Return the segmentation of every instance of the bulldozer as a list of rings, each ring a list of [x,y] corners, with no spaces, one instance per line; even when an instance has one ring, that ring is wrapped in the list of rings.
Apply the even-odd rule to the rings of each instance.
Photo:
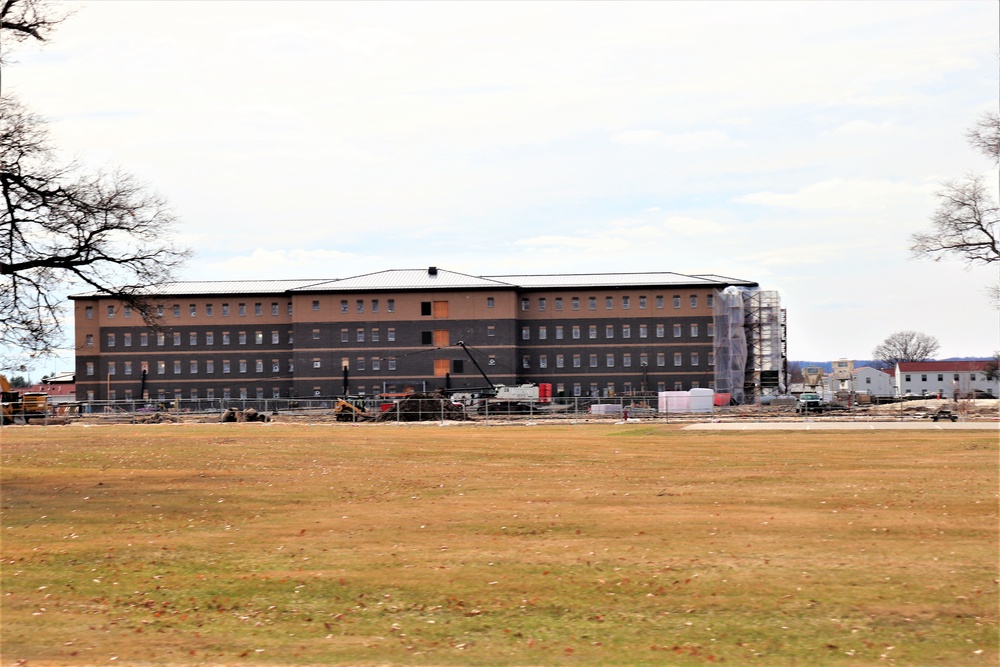
[[[344,399],[337,399],[333,411],[336,416],[337,421],[360,421],[370,418],[363,406],[358,406]]]
[[[11,424],[16,423],[27,424],[31,418],[46,418],[48,411],[48,394],[41,392],[23,392],[14,391],[6,377],[0,374],[0,424]]]

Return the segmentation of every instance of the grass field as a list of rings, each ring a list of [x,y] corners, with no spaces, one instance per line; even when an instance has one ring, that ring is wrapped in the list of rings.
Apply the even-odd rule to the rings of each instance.
[[[995,431],[687,432],[669,425],[450,426],[342,425],[222,425],[12,428],[2,430],[2,665],[707,665],[997,665],[998,653],[998,443]]]

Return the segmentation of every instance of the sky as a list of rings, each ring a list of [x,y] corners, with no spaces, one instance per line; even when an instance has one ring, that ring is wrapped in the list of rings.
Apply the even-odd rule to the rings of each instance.
[[[987,356],[1000,347],[1000,315],[984,293],[998,269],[911,259],[909,236],[927,229],[941,182],[983,172],[992,186],[1000,181],[991,162],[968,146],[963,135],[981,114],[1000,106],[1000,5],[996,2],[645,2],[401,3],[94,0],[62,3],[73,13],[45,45],[22,44],[2,73],[2,89],[51,121],[51,137],[66,157],[96,168],[114,164],[134,173],[169,200],[179,219],[178,239],[197,252],[180,276],[186,280],[337,278],[389,269],[433,266],[474,275],[656,271],[733,276],[779,292],[787,312],[789,358],[801,360],[864,359],[892,332],[913,329],[939,338],[939,356]],[[70,353],[48,370],[71,369]]]

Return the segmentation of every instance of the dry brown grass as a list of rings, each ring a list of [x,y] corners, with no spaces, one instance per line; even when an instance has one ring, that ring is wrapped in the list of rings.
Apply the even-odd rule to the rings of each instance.
[[[667,425],[453,426],[418,425],[304,426],[223,425],[11,428],[2,431],[2,664],[111,664],[590,665],[798,664],[997,665],[997,440],[995,432],[685,432]]]

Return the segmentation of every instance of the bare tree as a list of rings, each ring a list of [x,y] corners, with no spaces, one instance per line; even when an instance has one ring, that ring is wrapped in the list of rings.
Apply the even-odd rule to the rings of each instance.
[[[0,346],[15,348],[30,357],[52,351],[60,343],[62,328],[59,320],[63,289],[81,285],[120,298],[151,322],[155,319],[143,297],[149,287],[173,279],[174,272],[191,253],[175,244],[171,237],[176,220],[163,199],[133,176],[118,170],[83,173],[75,164],[61,165],[57,160],[42,120],[10,98],[0,98],[0,194],[3,203],[0,213],[0,310],[5,314],[0,323]]]
[[[963,259],[969,266],[995,263],[1000,260],[1000,212],[990,187],[982,176],[969,174],[963,180],[946,182],[936,194],[938,207],[931,219],[931,230],[912,235],[911,253],[917,258],[940,260],[949,257]],[[986,112],[966,134],[970,145],[980,151],[996,165],[1000,165],[1000,113]],[[988,288],[991,300],[1000,308],[1000,286],[991,284]]]
[[[913,331],[902,331],[891,334],[872,351],[873,360],[882,368],[894,368],[898,362],[926,361],[932,358],[940,347],[938,340],[933,336]]]
[[[174,272],[191,254],[172,239],[176,220],[165,200],[132,175],[117,169],[85,173],[76,163],[60,163],[49,140],[45,122],[9,96],[0,97],[0,281],[0,357],[29,358],[54,352],[62,341],[61,311],[64,290],[83,286],[116,297],[135,309],[147,323],[156,325],[156,318],[145,297],[152,286],[174,279]],[[43,41],[65,17],[57,15],[46,0],[0,0],[0,42]]]

